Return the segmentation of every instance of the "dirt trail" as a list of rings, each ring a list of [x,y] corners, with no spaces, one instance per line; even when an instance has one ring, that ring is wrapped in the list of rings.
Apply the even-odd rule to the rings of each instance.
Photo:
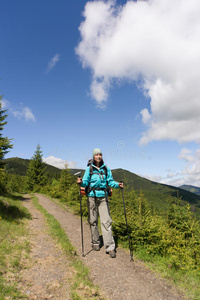
[[[22,270],[20,275],[19,289],[27,295],[28,299],[61,299],[65,300],[70,299],[70,280],[73,275],[73,271],[70,267],[66,257],[56,244],[53,238],[49,235],[47,226],[45,222],[45,219],[41,212],[37,210],[33,204],[29,195],[25,195],[23,205],[31,212],[32,218],[29,222],[31,246],[31,259],[27,269]]]
[[[130,255],[122,249],[117,249],[117,256],[115,259],[111,259],[105,252],[104,248],[101,248],[101,251],[97,252],[91,250],[90,237],[90,230],[88,225],[85,221],[83,225],[84,235],[84,250],[85,256],[81,258],[81,233],[80,218],[72,214],[52,201],[48,197],[38,194],[36,194],[41,205],[59,221],[74,246],[75,246],[80,257],[89,268],[90,270],[90,276],[94,283],[100,286],[102,292],[106,295],[109,300],[165,300],[184,300],[185,298],[173,287],[168,284],[167,281],[157,277],[154,273],[150,271],[139,261],[130,262]],[[56,297],[53,299],[61,299],[63,298]],[[29,208],[31,212],[32,214],[32,209]],[[44,240],[43,243],[47,243]],[[57,249],[59,255],[59,249]]]

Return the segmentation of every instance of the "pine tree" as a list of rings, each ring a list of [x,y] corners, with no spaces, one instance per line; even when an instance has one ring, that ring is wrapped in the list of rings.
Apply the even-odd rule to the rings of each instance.
[[[71,185],[73,182],[73,178],[68,169],[67,163],[65,166],[65,169],[62,170],[60,180],[60,186],[62,191],[64,191],[68,190]]]
[[[11,139],[8,139],[8,137],[3,137],[1,132],[4,128],[4,126],[8,123],[4,120],[7,118],[7,115],[5,114],[7,110],[3,110],[2,107],[2,96],[0,96],[0,183],[3,175],[4,164],[3,160],[6,153],[7,154],[9,151],[13,146],[11,143]]]
[[[27,172],[27,181],[28,189],[33,190],[34,190],[35,187],[38,186],[40,187],[45,185],[47,181],[47,179],[45,173],[45,169],[44,164],[42,161],[42,153],[40,145],[38,144],[33,156],[31,160],[30,161],[29,166]]]

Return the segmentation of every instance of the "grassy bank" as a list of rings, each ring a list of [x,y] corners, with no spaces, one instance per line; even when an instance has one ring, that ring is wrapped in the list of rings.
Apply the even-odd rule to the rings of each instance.
[[[196,270],[189,270],[185,271],[184,268],[177,270],[171,266],[168,262],[169,261],[169,257],[164,257],[157,255],[149,255],[148,251],[144,248],[139,248],[141,249],[137,249],[134,253],[135,258],[144,261],[148,268],[152,270],[158,274],[162,277],[170,280],[179,290],[183,292],[186,297],[190,300],[200,300],[200,275],[199,270],[195,269]]]
[[[23,207],[20,195],[8,195],[4,196],[0,196],[0,263],[0,299],[15,299],[26,298],[26,296],[21,294],[21,293],[17,288],[17,281],[20,280],[19,275],[20,269],[25,267],[25,261],[29,254],[28,254],[30,249],[28,240],[26,224],[26,220],[31,218],[29,212]]]

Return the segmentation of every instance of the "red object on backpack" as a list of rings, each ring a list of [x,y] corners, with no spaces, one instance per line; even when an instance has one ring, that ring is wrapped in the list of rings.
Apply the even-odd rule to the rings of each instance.
[[[85,187],[81,187],[80,190],[81,188],[81,196],[85,196],[86,195],[85,191]]]

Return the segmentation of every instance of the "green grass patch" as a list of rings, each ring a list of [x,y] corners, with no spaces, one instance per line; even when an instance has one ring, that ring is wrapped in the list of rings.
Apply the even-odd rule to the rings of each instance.
[[[81,299],[105,299],[100,295],[99,288],[93,284],[89,277],[89,271],[87,267],[83,263],[79,257],[78,258],[77,252],[73,245],[72,245],[65,232],[62,228],[59,222],[40,205],[37,198],[33,196],[33,203],[37,209],[41,211],[45,217],[51,233],[52,235],[61,246],[65,253],[69,258],[71,263],[71,267],[74,269],[75,273],[71,287],[71,295],[72,299],[76,300]]]
[[[1,231],[0,240],[0,299],[14,299],[27,298],[17,289],[17,280],[19,280],[19,271],[25,267],[23,261],[28,255],[30,249],[28,240],[26,224],[26,220],[31,218],[30,214],[26,208],[22,205],[21,196],[19,195],[0,196],[0,233]]]
[[[156,273],[163,278],[169,280],[169,284],[176,286],[188,299],[193,300],[200,300],[200,275],[199,270],[185,270],[184,268],[176,269],[172,267],[169,262],[169,257],[149,254],[147,250],[143,247],[138,247],[134,252],[134,258],[143,261],[148,268]],[[125,244],[120,244],[120,246],[125,246]],[[127,251],[129,249],[126,247]]]

